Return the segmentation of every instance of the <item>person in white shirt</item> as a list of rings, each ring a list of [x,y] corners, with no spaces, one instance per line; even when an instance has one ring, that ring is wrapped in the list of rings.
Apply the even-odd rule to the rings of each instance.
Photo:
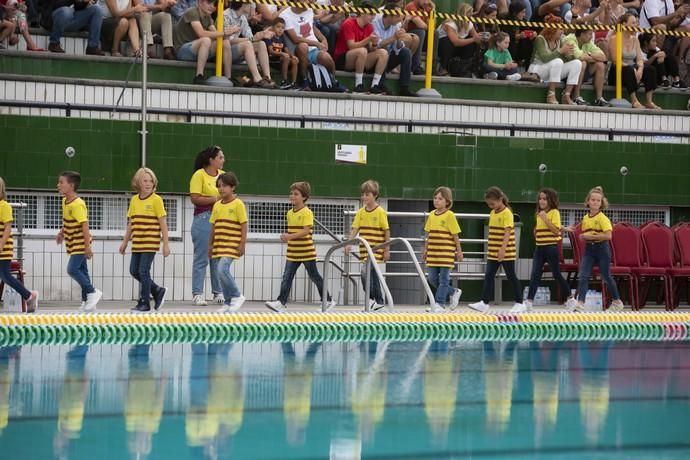
[[[639,19],[640,27],[690,32],[690,0],[683,0],[678,9],[675,8],[673,0],[645,0],[640,11]],[[672,51],[678,38],[674,37],[665,37],[661,35],[657,38],[658,46],[668,52]],[[679,57],[683,59],[687,50],[690,45],[690,39],[686,37],[680,39],[679,52]]]
[[[103,43],[111,43],[111,56],[123,56],[120,52],[120,44],[126,34],[128,36],[133,50],[132,54],[136,56],[141,53],[140,35],[136,17],[141,14],[145,13],[147,9],[145,5],[141,4],[134,5],[132,0],[99,0],[98,3],[103,12],[103,23],[101,31]]]
[[[412,53],[411,49],[407,47],[404,40],[408,35],[401,26],[404,16],[399,14],[400,10],[396,3],[391,2],[384,5],[383,9],[383,13],[376,16],[373,22],[374,33],[379,37],[378,47],[388,50],[389,56],[386,72],[389,72],[400,65],[399,88],[399,95],[403,96],[412,97],[417,96],[409,91],[409,87],[411,79],[412,67]],[[416,35],[411,35],[416,38]]]

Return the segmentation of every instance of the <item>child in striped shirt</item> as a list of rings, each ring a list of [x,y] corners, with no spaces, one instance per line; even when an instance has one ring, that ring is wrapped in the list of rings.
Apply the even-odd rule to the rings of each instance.
[[[140,283],[139,298],[137,304],[131,311],[146,312],[151,311],[150,300],[152,294],[154,299],[154,309],[159,310],[163,305],[166,296],[167,288],[157,285],[152,279],[150,271],[156,254],[160,248],[161,238],[163,242],[163,256],[167,257],[170,253],[166,215],[167,215],[162,198],[155,193],[157,185],[157,178],[154,172],[148,168],[140,168],[132,178],[132,187],[137,192],[131,199],[127,215],[128,219],[128,225],[118,252],[124,255],[131,238],[132,241],[132,253],[130,265],[130,275]]]
[[[248,219],[245,205],[237,196],[235,191],[239,181],[233,172],[226,172],[217,177],[217,185],[221,199],[214,204],[210,219],[212,225],[209,243],[209,258],[218,259],[217,268],[224,297],[224,306],[218,311],[224,313],[239,311],[246,299],[240,291],[230,271],[232,263],[244,255],[246,246]]]
[[[318,271],[316,260],[316,251],[312,237],[314,220],[312,211],[305,204],[310,195],[311,188],[309,182],[296,182],[291,184],[289,198],[293,207],[287,213],[287,232],[280,235],[280,240],[287,243],[287,258],[281,283],[280,292],[277,300],[265,302],[265,305],[270,309],[277,312],[285,311],[288,298],[297,269],[303,264],[310,278],[317,288],[320,296],[323,296],[323,279]],[[327,292],[328,308],[332,308],[336,304]]]
[[[427,234],[422,259],[426,262],[429,282],[436,290],[435,299],[429,299],[431,304],[427,311],[440,312],[445,310],[444,306],[450,294],[450,309],[456,308],[459,302],[462,291],[450,287],[450,272],[454,267],[456,262],[462,262],[463,256],[459,236],[461,229],[451,208],[453,203],[451,190],[447,187],[438,187],[435,191],[433,197],[433,203],[435,211],[428,216],[424,229]]]

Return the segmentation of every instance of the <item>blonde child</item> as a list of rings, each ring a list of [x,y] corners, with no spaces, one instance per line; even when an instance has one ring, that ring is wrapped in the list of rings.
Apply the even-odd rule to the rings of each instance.
[[[386,212],[379,205],[377,201],[379,197],[379,183],[374,180],[366,180],[360,188],[363,207],[359,209],[353,222],[349,239],[355,238],[358,234],[373,247],[390,240],[390,229]],[[373,270],[373,265],[370,271],[370,287],[368,300],[370,309],[376,311],[384,308],[384,301],[383,292],[378,279]],[[367,264],[374,264],[368,259],[368,255],[363,245],[358,248],[360,253],[362,284],[366,292],[365,278]],[[375,251],[375,263],[382,263],[388,261],[390,257],[389,246]],[[344,249],[346,257],[349,253],[350,249],[348,245]]]
[[[544,263],[548,263],[554,279],[559,285],[562,293],[570,293],[570,287],[560,272],[560,257],[558,245],[562,238],[561,231],[562,231],[560,213],[558,209],[559,201],[557,192],[550,188],[544,188],[538,192],[536,215],[536,222],[534,233],[536,247],[534,252],[532,270],[527,298],[521,307],[514,308],[511,312],[515,313],[528,311],[532,310],[532,304],[540,281],[542,277],[542,270]]]
[[[581,226],[582,233],[580,237],[585,243],[585,249],[580,262],[578,289],[576,302],[572,301],[566,305],[577,311],[584,311],[586,296],[589,280],[594,264],[599,267],[601,278],[606,284],[613,300],[610,307],[611,311],[621,311],[624,307],[616,284],[610,273],[611,255],[609,242],[612,237],[612,225],[609,219],[602,211],[608,208],[608,201],[605,196],[602,187],[596,186],[589,191],[584,204],[588,208],[588,212],[583,218]],[[569,232],[574,229],[568,228]]]
[[[26,308],[27,312],[34,312],[38,306],[38,291],[30,291],[16,278],[10,273],[11,263],[13,256],[13,245],[12,230],[13,214],[11,205],[6,200],[6,188],[4,180],[0,176],[0,276],[0,280],[8,286],[12,287],[22,298],[26,303]]]
[[[277,300],[265,302],[268,308],[277,312],[285,311],[288,298],[294,277],[299,266],[303,264],[310,278],[317,288],[320,296],[323,296],[323,279],[318,271],[316,260],[316,250],[312,239],[314,218],[312,212],[305,204],[310,195],[311,188],[309,182],[296,182],[291,184],[289,198],[293,207],[287,213],[287,233],[281,234],[280,239],[288,244],[286,262],[281,283],[280,292]],[[327,292],[328,308],[332,308],[335,304]]]
[[[500,188],[492,186],[485,193],[485,202],[490,209],[487,260],[482,296],[479,302],[469,304],[469,308],[485,313],[490,309],[489,301],[494,287],[494,279],[499,267],[502,267],[513,288],[515,301],[513,309],[522,309],[522,295],[520,283],[517,278],[515,271],[516,250],[514,224],[514,217],[512,211],[508,205],[508,198]]]
[[[245,252],[248,219],[245,205],[237,196],[235,191],[239,181],[233,172],[226,172],[218,176],[217,185],[221,199],[214,204],[210,219],[212,225],[207,256],[212,259],[218,259],[217,266],[218,274],[225,301],[223,307],[218,311],[225,313],[238,311],[247,299],[241,293],[230,271],[233,261],[243,256]]]
[[[451,190],[447,187],[437,187],[433,195],[433,203],[435,211],[428,216],[424,229],[426,237],[422,258],[427,266],[429,282],[436,290],[435,299],[429,299],[431,304],[428,311],[438,312],[442,311],[450,294],[450,308],[454,309],[458,305],[462,291],[450,287],[450,272],[454,267],[456,261],[461,263],[463,256],[459,236],[461,229],[451,208],[453,203]]]
[[[132,241],[132,253],[130,265],[130,275],[140,283],[139,299],[132,311],[147,312],[151,310],[150,301],[151,294],[154,299],[154,310],[159,310],[164,304],[167,288],[157,285],[151,278],[151,267],[156,254],[160,248],[161,238],[163,243],[163,256],[167,257],[170,253],[166,215],[167,215],[162,198],[155,193],[158,182],[154,172],[148,168],[140,168],[132,178],[132,187],[137,193],[131,199],[127,215],[128,219],[128,225],[118,252],[124,255],[131,238]]]
[[[67,269],[69,276],[80,285],[82,302],[79,312],[90,312],[95,311],[97,305],[102,296],[102,292],[93,287],[88,271],[87,260],[92,258],[93,254],[91,246],[91,236],[88,223],[88,212],[86,204],[77,194],[81,181],[80,173],[73,171],[65,171],[60,174],[57,185],[57,190],[63,197],[62,202],[63,224],[61,229],[56,236],[56,243],[60,245],[64,241],[69,259]]]

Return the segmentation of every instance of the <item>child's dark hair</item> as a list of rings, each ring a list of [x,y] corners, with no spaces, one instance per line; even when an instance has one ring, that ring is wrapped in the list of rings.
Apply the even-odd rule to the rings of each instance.
[[[499,31],[492,35],[489,40],[489,47],[492,48],[496,48],[497,43],[501,42],[505,39],[510,37],[509,34],[505,33],[506,32]]]
[[[510,4],[508,10],[508,15],[509,19],[515,19],[520,12],[525,11],[527,7],[524,1],[520,0],[513,0]]]
[[[654,34],[648,33],[643,33],[639,35],[640,48],[641,47],[642,48],[646,46],[648,46],[652,39],[653,38],[655,37]]]
[[[230,3],[230,9],[234,11],[237,11],[246,3],[238,1],[233,1],[231,2]]]
[[[551,188],[543,188],[539,191],[537,195],[536,211],[538,214],[541,210],[539,204],[539,198],[542,193],[545,195],[548,207],[548,210],[558,209],[559,205],[559,200],[557,191]]]
[[[194,166],[194,171],[201,169],[209,165],[211,159],[215,158],[218,153],[222,151],[222,148],[214,145],[215,146],[210,146],[198,153],[195,159]]]
[[[81,176],[79,172],[73,171],[63,171],[60,175],[60,177],[64,177],[68,183],[72,184],[75,192],[78,190],[81,183]]]
[[[305,203],[310,196],[311,188],[310,183],[305,181],[299,181],[301,182],[296,182],[291,185],[289,189],[291,191],[295,190],[299,191],[303,198]]]
[[[219,175],[216,181],[216,185],[219,186],[221,183],[228,186],[235,188],[240,184],[237,177],[233,172],[229,171]]]
[[[498,200],[502,202],[504,206],[508,207],[509,205],[508,197],[506,195],[499,187],[495,186],[490,186],[486,191],[484,197],[485,200],[491,199],[492,200]]]
[[[371,10],[376,9],[376,7],[371,1],[365,0],[364,0],[358,5],[360,8],[371,9]]]
[[[273,20],[272,25],[272,26],[276,26],[278,24],[286,25],[286,24],[285,20],[281,17],[277,17]]]

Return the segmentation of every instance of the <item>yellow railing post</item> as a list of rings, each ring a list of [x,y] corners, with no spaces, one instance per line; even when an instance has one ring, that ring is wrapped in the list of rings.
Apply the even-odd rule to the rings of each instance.
[[[215,73],[215,77],[222,77],[222,61],[223,45],[224,37],[217,37],[216,50]],[[224,29],[224,0],[218,0],[217,13],[217,30],[222,32]]]
[[[438,98],[442,97],[440,93],[432,88],[433,52],[434,54],[434,38],[436,19],[435,9],[431,9],[429,16],[426,40],[427,38],[426,63],[424,88],[418,91],[416,95],[423,97],[431,97]],[[424,46],[421,42],[419,46]]]
[[[616,68],[616,82],[615,95],[616,99],[622,99],[622,36],[621,25],[617,23],[616,28],[616,54],[615,58]]]

